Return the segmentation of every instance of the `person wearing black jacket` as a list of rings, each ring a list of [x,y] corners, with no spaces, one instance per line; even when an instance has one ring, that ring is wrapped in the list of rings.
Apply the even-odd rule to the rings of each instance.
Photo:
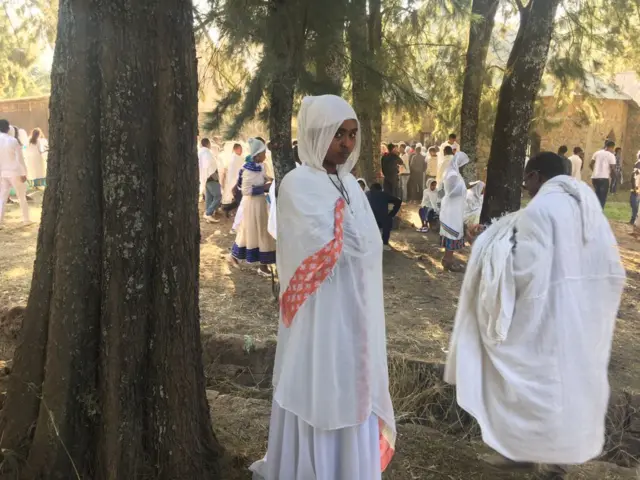
[[[370,186],[370,190],[366,194],[378,226],[382,231],[382,238],[385,251],[390,249],[389,242],[393,221],[400,208],[402,203],[401,199],[384,191],[379,183],[374,183]],[[390,204],[394,206],[390,212],[389,209]]]
[[[384,192],[397,197],[399,196],[399,167],[405,164],[404,163],[398,154],[398,147],[391,143],[388,146],[388,152],[381,158],[381,166],[384,179]]]

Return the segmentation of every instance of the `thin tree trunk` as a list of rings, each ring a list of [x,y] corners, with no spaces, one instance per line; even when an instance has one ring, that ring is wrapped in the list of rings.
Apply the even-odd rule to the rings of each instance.
[[[534,104],[545,67],[554,24],[554,17],[560,0],[530,0],[529,4],[521,9],[521,21],[517,36],[511,51],[499,95],[499,99],[488,167],[486,193],[481,218],[486,221],[520,209],[523,170],[530,125],[533,116]]]
[[[369,75],[370,79],[369,86],[369,104],[371,108],[372,134],[372,140],[374,151],[373,164],[373,169],[376,174],[380,170],[380,162],[381,158],[379,154],[382,140],[381,136],[382,130],[382,80],[378,73],[372,73],[375,69],[369,68]],[[369,0],[368,36],[369,52],[369,61],[371,67],[375,65],[381,69],[385,60],[382,56],[381,48],[382,44],[382,5],[381,0]]]
[[[485,74],[486,58],[495,21],[495,17],[499,3],[498,0],[473,0],[472,7],[472,15],[469,36],[462,98],[461,119],[461,150],[469,155],[470,163],[464,167],[462,172],[465,178],[469,182],[477,179],[477,167],[476,169],[479,111]]]
[[[191,1],[161,0],[96,2],[91,0],[61,0],[59,10],[58,35],[52,73],[49,164],[32,286],[27,306],[21,343],[16,351],[6,404],[0,418],[1,448],[13,450],[26,460],[21,479],[217,479],[217,459],[221,450],[213,434],[206,397],[200,338],[198,296],[199,240],[197,200],[197,162],[195,148],[197,117],[197,82]]]
[[[306,11],[306,3],[289,0],[270,0],[269,5],[269,31],[274,33],[270,37],[271,41],[265,45],[265,54],[273,64],[279,66],[271,79],[269,90],[269,127],[272,157],[277,188],[286,173],[296,167],[293,157],[291,126],[295,88],[298,73],[302,67],[302,54],[304,50]]]
[[[359,175],[369,183],[375,181],[377,174],[376,166],[380,152],[379,148],[373,142],[373,133],[371,96],[369,90],[371,77],[368,73],[369,51],[367,40],[367,0],[351,0],[350,4],[348,33],[351,61],[351,71],[353,106],[359,120],[362,140],[359,162],[357,166]]]

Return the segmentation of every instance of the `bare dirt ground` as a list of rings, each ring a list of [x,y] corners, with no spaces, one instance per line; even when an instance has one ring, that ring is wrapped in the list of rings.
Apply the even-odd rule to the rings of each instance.
[[[441,253],[436,234],[418,234],[411,225],[419,223],[415,206],[404,207],[402,227],[393,233],[391,243],[394,251],[384,253],[384,279],[388,348],[391,357],[437,365],[445,360],[463,275],[444,272],[440,266]],[[231,219],[218,224],[201,226],[200,302],[202,327],[207,336],[240,338],[248,351],[255,345],[275,342],[277,328],[277,307],[270,280],[258,276],[254,268],[244,266],[239,269],[230,267],[226,259],[234,240],[230,233]],[[424,426],[425,422],[408,421],[399,426],[398,452],[385,478],[394,480],[429,479],[464,479],[531,478],[524,474],[505,475],[494,472],[477,459],[478,453],[487,453],[477,435],[463,429],[434,429]],[[269,413],[268,386],[262,384],[263,392],[237,390],[232,396],[209,391],[216,432],[234,459],[228,478],[247,478],[246,465],[260,457],[265,448]],[[612,222],[628,275],[627,285],[620,310],[610,370],[613,390],[640,393],[640,363],[637,358],[640,340],[640,244],[630,236],[631,227],[619,222]],[[0,233],[0,360],[10,360],[13,331],[1,315],[13,307],[26,305],[35,255],[38,226],[21,227],[19,221],[19,207],[13,205],[8,207],[5,226]],[[637,478],[635,470],[616,467],[610,464],[595,463],[572,472],[571,479],[616,479]],[[398,404],[400,414],[406,405],[406,411],[416,411],[412,402],[421,392],[406,393],[406,385],[396,386],[391,378],[392,388],[404,394]],[[40,217],[40,195],[36,194],[31,207],[34,220]],[[391,367],[391,374],[405,371],[405,367]],[[222,392],[219,383],[211,387]]]

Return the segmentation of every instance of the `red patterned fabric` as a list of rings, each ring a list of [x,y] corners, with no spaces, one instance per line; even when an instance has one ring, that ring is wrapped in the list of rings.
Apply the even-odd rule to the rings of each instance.
[[[342,251],[344,234],[343,230],[345,201],[341,197],[336,203],[334,216],[335,220],[334,231],[334,239],[328,243],[316,253],[306,258],[296,270],[290,281],[286,290],[281,297],[280,304],[283,322],[287,328],[291,325],[296,314],[305,301],[315,292],[330,274],[337,262]]]

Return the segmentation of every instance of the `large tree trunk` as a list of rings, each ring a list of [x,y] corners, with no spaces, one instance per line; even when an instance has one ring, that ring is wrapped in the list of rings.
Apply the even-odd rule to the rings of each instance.
[[[484,222],[519,209],[521,200],[521,186],[523,178],[523,170],[530,125],[533,116],[534,104],[545,67],[554,24],[554,17],[560,0],[530,0],[529,4],[521,9],[520,27],[509,57],[499,95],[499,99],[488,167],[486,193],[481,217]]]
[[[96,2],[92,0],[61,0],[59,11],[58,35],[52,73],[49,164],[32,286],[25,315],[22,340],[16,352],[6,403],[0,419],[1,447],[15,452],[26,461],[20,479],[217,479],[217,458],[220,451],[211,427],[201,355],[198,297],[199,244],[196,141],[197,109],[196,67],[191,1],[153,0]]]
[[[273,65],[279,65],[271,79],[269,90],[269,128],[273,163],[277,188],[287,172],[296,167],[293,157],[291,126],[294,96],[298,73],[302,67],[302,54],[304,50],[305,36],[306,5],[302,2],[287,0],[269,0],[269,13],[268,30],[274,34],[270,35],[270,40],[265,46],[265,55]]]
[[[463,175],[468,182],[477,179],[477,170],[476,166],[477,156],[479,110],[485,74],[485,65],[499,0],[473,0],[468,47],[466,55],[466,64],[462,97],[461,118],[461,150],[469,155],[470,163],[463,168]]]
[[[370,51],[367,41],[368,33],[367,0],[351,0],[350,4],[348,33],[351,61],[351,71],[353,106],[359,120],[362,142],[359,162],[357,166],[359,175],[363,177],[368,183],[375,182],[378,170],[375,166],[379,163],[380,152],[379,145],[374,144],[374,135],[373,126],[374,114],[371,101],[380,101],[379,96],[377,99],[373,98],[369,89],[371,82],[371,77],[368,67],[370,63]]]

